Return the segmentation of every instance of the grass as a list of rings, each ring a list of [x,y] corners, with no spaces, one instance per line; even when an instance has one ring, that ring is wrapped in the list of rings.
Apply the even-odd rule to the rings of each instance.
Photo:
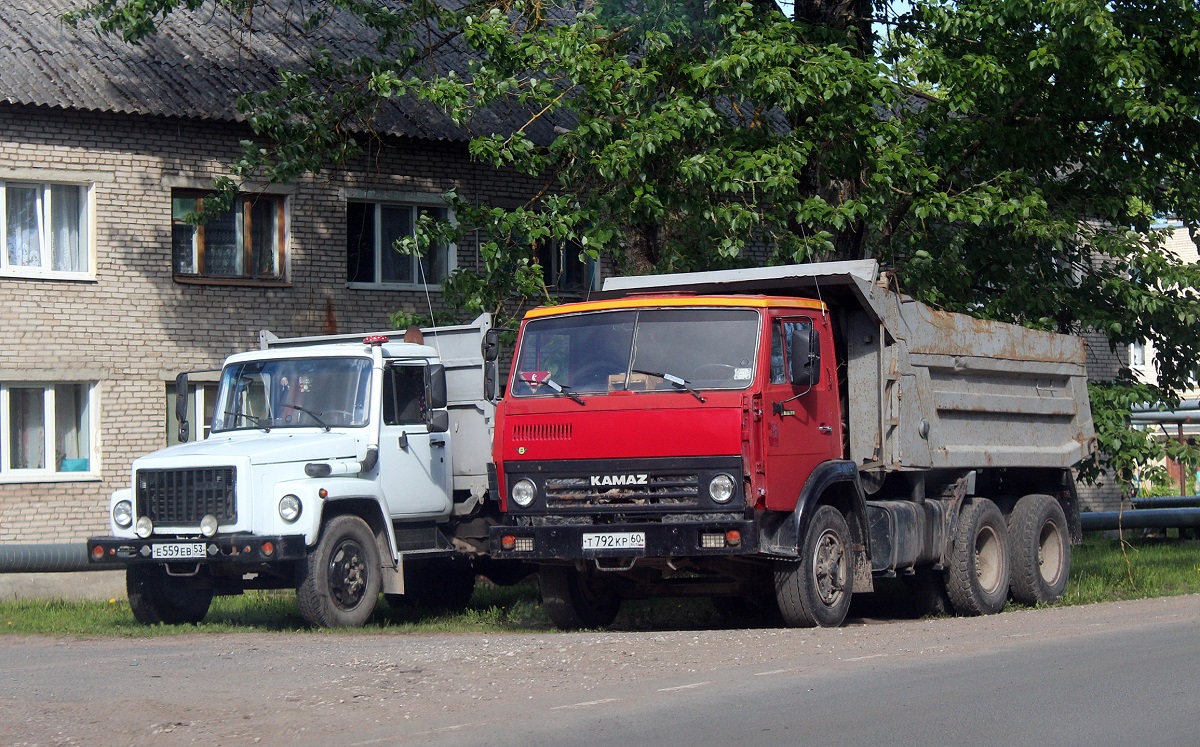
[[[320,634],[330,631],[311,631],[301,618],[293,591],[271,591],[216,598],[205,621],[198,625],[145,627],[135,622],[125,599],[101,601],[21,600],[0,602],[0,634],[139,637],[197,633],[273,632]],[[1177,538],[1136,538],[1126,542],[1090,536],[1074,550],[1070,583],[1060,604],[1073,605],[1200,592],[1200,541]],[[528,580],[514,586],[502,587],[480,581],[467,611],[441,614],[417,608],[390,609],[382,600],[373,619],[364,628],[336,630],[337,635],[392,633],[408,634],[538,632],[554,629],[540,606],[536,581]],[[721,627],[728,624],[706,599],[660,599],[627,601],[613,627],[619,630],[691,630]]]

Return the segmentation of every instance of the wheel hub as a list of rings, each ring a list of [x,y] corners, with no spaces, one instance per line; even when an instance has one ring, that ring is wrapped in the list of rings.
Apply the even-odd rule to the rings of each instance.
[[[348,540],[339,544],[331,557],[329,565],[329,579],[332,599],[341,609],[352,609],[361,602],[366,586],[366,567],[362,547],[355,541]]]
[[[844,548],[837,534],[827,530],[818,540],[813,565],[817,591],[823,604],[832,607],[840,602],[845,592],[846,569],[844,563]]]

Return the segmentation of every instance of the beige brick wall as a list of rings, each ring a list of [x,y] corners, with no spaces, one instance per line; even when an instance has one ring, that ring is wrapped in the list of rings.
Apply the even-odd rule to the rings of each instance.
[[[34,371],[95,371],[100,373],[100,480],[0,485],[0,542],[72,542],[106,530],[109,492],[128,485],[131,460],[165,444],[166,383],[171,372],[217,366],[227,354],[257,346],[257,331],[266,328],[281,336],[322,333],[330,301],[340,332],[385,329],[394,310],[427,311],[424,293],[347,288],[345,252],[345,188],[440,194],[454,186],[467,196],[517,203],[528,190],[517,178],[471,163],[461,143],[392,141],[386,150],[376,149],[350,172],[328,171],[290,185],[290,287],[186,285],[172,281],[170,185],[182,179],[210,179],[223,173],[250,132],[233,124],[80,112],[0,104],[0,178],[45,169],[94,182],[96,281],[90,282],[0,277],[0,369]],[[474,262],[474,247],[459,247],[459,265]],[[438,293],[432,294],[434,308],[442,307]]]

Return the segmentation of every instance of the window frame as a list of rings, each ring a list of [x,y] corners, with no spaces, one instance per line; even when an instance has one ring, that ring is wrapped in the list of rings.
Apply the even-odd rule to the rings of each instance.
[[[421,210],[441,210],[445,212],[444,219],[457,226],[456,214],[439,196],[416,194],[397,194],[379,195],[371,193],[352,193],[345,196],[343,213],[348,218],[344,233],[346,246],[344,257],[347,264],[346,286],[351,289],[372,290],[420,290],[427,287],[432,290],[440,290],[442,281],[453,273],[457,266],[458,244],[451,242],[439,250],[445,253],[445,276],[427,284],[419,282],[421,256],[408,255],[415,282],[401,282],[381,281],[382,270],[381,229],[382,215],[381,206],[409,208],[413,211],[412,222],[414,233],[417,219]],[[371,206],[373,217],[373,258],[372,281],[351,280],[348,267],[350,230],[348,214],[351,203]]]
[[[175,216],[175,203],[177,199],[195,198],[195,210],[202,209],[204,197],[216,194],[211,190],[193,187],[175,187],[170,190],[171,268],[173,280],[180,283],[270,285],[289,285],[291,248],[290,195],[272,192],[239,192],[231,209],[234,214],[233,226],[240,251],[242,272],[238,274],[218,274],[206,271],[205,263],[208,247],[204,239],[207,223],[191,226]],[[252,206],[259,200],[273,202],[276,234],[274,257],[275,275],[255,274],[255,257],[253,239]],[[180,272],[176,265],[175,228],[182,225],[192,228],[191,264],[195,272]]]
[[[32,176],[32,178],[0,178],[0,276],[50,280],[81,280],[94,281],[96,277],[95,204],[95,182]],[[41,251],[41,261],[39,266],[14,265],[9,262],[8,239],[8,190],[11,186],[38,187],[38,232]],[[81,270],[54,270],[55,253],[52,239],[53,233],[53,202],[52,191],[53,187],[72,187],[78,189],[80,202],[78,217],[79,225],[78,233],[80,240],[87,243],[81,253],[85,268]]]
[[[100,416],[99,411],[99,382],[82,380],[0,380],[0,484],[87,481],[101,480],[102,467],[99,461]],[[11,467],[11,391],[13,389],[42,388],[43,436],[43,452],[50,467],[27,469],[15,469]],[[88,450],[88,469],[81,471],[60,471],[56,454],[57,440],[57,388],[62,386],[81,386],[85,395]]]

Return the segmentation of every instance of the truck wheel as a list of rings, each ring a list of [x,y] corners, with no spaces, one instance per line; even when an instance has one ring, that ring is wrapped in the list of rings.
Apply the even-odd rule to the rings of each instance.
[[[210,606],[213,595],[213,589],[198,587],[191,577],[170,577],[162,565],[135,565],[127,568],[126,575],[127,597],[135,619],[144,625],[197,623],[203,620]]]
[[[841,512],[832,506],[822,505],[816,510],[804,539],[799,561],[782,561],[778,563],[774,574],[777,601],[785,623],[792,627],[835,627],[841,625],[849,609],[853,588],[853,561],[849,528]]]
[[[371,617],[377,602],[381,584],[381,572],[379,552],[373,533],[361,518],[351,515],[333,517],[323,528],[317,546],[308,556],[303,566],[303,577],[297,588],[297,597],[301,615],[311,625],[321,627],[359,627]]]
[[[1058,501],[1051,496],[1042,494],[1032,494],[1021,497],[1008,518],[1009,543],[1012,560],[1011,594],[1014,600],[1024,604],[1053,603],[1059,600],[1065,591],[1070,571],[1071,553],[1066,517]]]
[[[404,594],[386,594],[385,598],[391,608],[401,610],[418,606],[427,611],[440,612],[462,611],[468,607],[475,587],[476,573],[471,561],[466,558],[448,558],[410,564],[406,562],[404,570]]]
[[[539,583],[544,610],[556,627],[565,630],[589,629],[606,627],[615,620],[621,605],[621,598],[607,582],[568,566],[550,565],[539,568]]]
[[[997,506],[990,499],[975,497],[966,503],[960,514],[951,552],[950,565],[946,572],[947,593],[956,612],[962,615],[973,616],[999,613],[1007,600],[1010,575],[1006,523]]]

